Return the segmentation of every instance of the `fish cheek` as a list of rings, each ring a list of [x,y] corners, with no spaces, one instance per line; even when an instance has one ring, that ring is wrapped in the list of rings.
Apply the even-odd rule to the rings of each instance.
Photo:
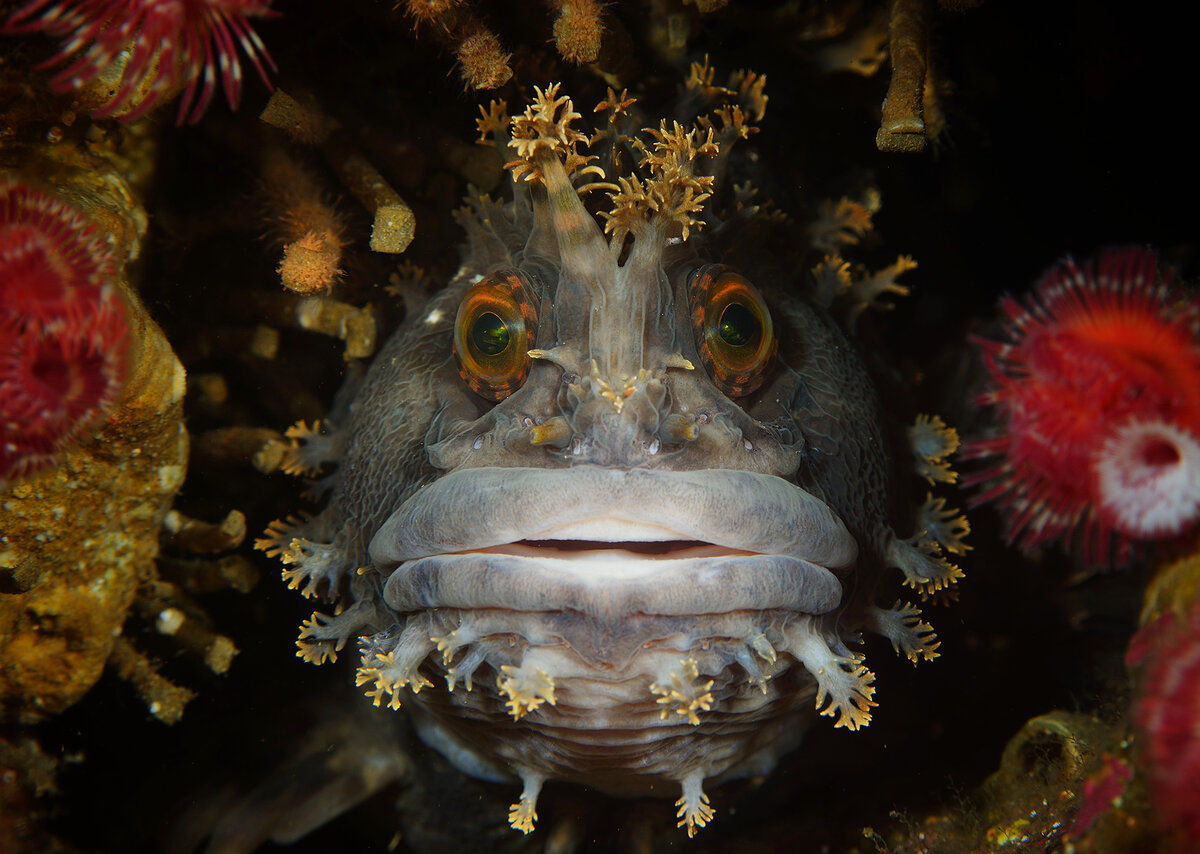
[[[475,449],[476,438],[491,430],[490,415],[494,406],[474,393],[461,379],[455,359],[450,354],[432,373],[430,379],[434,410],[424,441],[425,448],[430,464],[441,471],[450,471],[468,463]]]

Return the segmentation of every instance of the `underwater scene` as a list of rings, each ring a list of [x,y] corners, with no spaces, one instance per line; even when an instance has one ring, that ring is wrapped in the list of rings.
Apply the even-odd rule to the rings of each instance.
[[[1189,31],[1163,5],[979,0],[1,0],[0,5],[0,854],[332,852],[669,852],[1196,854],[1200,851],[1200,304]]]

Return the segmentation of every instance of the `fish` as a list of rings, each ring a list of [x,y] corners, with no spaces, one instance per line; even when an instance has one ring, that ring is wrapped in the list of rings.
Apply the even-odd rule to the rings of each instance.
[[[821,714],[852,731],[869,724],[875,688],[861,648],[863,630],[881,634],[912,661],[937,657],[937,636],[913,603],[877,604],[888,583],[928,598],[957,582],[967,521],[931,494],[922,507],[905,492],[916,479],[947,483],[957,435],[936,416],[922,416],[906,431],[886,409],[858,346],[829,312],[835,296],[856,296],[863,305],[896,285],[887,273],[853,279],[849,264],[831,255],[818,264],[817,282],[763,265],[734,266],[727,251],[755,206],[723,215],[715,207],[730,148],[765,104],[761,79],[741,71],[722,92],[736,99],[686,127],[676,121],[639,131],[627,97],[609,93],[606,124],[592,137],[580,131],[573,101],[551,84],[515,117],[495,102],[478,123],[510,160],[511,201],[474,194],[458,215],[468,240],[457,275],[404,319],[362,378],[343,390],[324,426],[298,428],[290,468],[311,473],[336,465],[319,483],[330,498],[318,515],[275,521],[257,545],[282,560],[288,586],[337,604],[333,613],[316,612],[301,625],[297,655],[316,664],[335,659],[349,642],[358,645],[357,683],[376,706],[405,709],[421,739],[470,777],[522,786],[507,819],[518,832],[534,830],[540,790],[549,781],[576,782],[617,797],[677,791],[675,819],[690,837],[715,818],[705,786],[767,773]]]

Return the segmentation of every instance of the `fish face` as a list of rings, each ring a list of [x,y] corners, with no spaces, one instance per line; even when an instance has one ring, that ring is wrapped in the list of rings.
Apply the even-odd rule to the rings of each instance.
[[[766,773],[819,712],[854,730],[870,721],[874,677],[851,646],[862,627],[887,635],[909,657],[932,657],[937,642],[915,608],[879,609],[871,601],[880,570],[892,563],[920,588],[941,589],[958,572],[921,545],[895,537],[888,521],[892,465],[875,387],[853,347],[826,314],[786,280],[757,281],[731,266],[711,262],[698,239],[696,156],[715,147],[676,126],[657,133],[660,160],[647,182],[609,185],[614,207],[598,219],[584,205],[578,185],[587,168],[565,126],[573,110],[552,88],[512,127],[518,182],[507,206],[478,198],[461,218],[470,246],[459,275],[399,328],[335,419],[337,471],[328,508],[311,521],[277,524],[266,543],[284,558],[288,583],[342,599],[338,615],[315,614],[301,629],[300,656],[320,663],[357,636],[361,661],[356,679],[376,705],[408,708],[421,736],[468,775],[524,783],[508,817],[514,829],[533,830],[538,793],[546,780],[576,781],[616,795],[661,791],[664,781],[680,786],[677,817],[690,835],[713,818],[703,781]]]
[[[371,542],[372,564],[387,575],[382,599],[404,627],[391,650],[385,638],[368,673],[375,682],[391,679],[389,667],[411,686],[441,676],[449,691],[422,691],[415,699],[432,713],[421,719],[428,741],[457,746],[447,754],[470,773],[486,765],[531,779],[571,779],[619,793],[646,789],[689,773],[716,776],[746,760],[746,752],[793,713],[796,695],[779,695],[772,680],[787,669],[774,651],[797,626],[836,611],[844,593],[836,572],[852,569],[857,544],[826,505],[780,478],[745,471],[625,469],[587,465],[558,469],[489,467],[460,469],[416,493],[391,516]],[[725,712],[702,726],[714,706]],[[527,720],[533,725],[514,730],[510,724]]]

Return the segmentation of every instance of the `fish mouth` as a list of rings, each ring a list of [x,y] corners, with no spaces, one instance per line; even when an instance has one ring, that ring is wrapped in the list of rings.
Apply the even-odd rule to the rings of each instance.
[[[719,470],[676,471],[579,466],[565,469],[481,468],[458,470],[420,489],[393,513],[369,544],[372,561],[387,577],[383,599],[401,614],[438,608],[573,611],[600,618],[640,615],[677,616],[782,609],[818,615],[838,608],[844,591],[840,580],[853,568],[858,546],[839,517],[821,500],[782,478],[745,471]]]

